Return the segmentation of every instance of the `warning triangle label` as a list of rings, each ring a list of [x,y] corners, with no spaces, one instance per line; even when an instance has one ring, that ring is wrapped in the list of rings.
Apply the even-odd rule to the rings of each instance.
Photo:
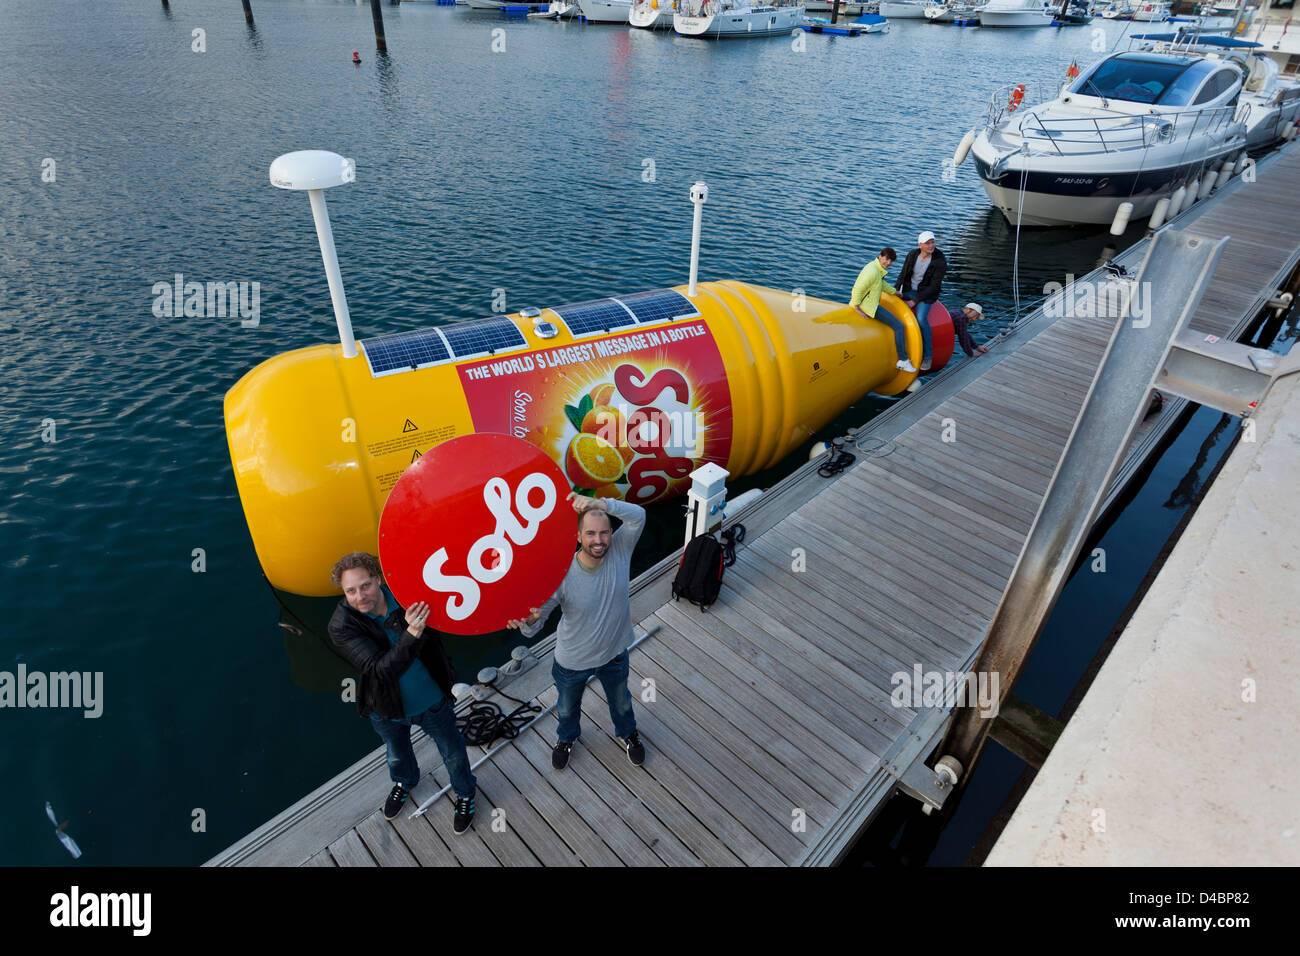
[[[421,457],[421,453],[417,450],[413,450],[413,454],[410,462],[413,463]]]
[[[403,433],[407,433],[419,430],[419,426],[415,425],[409,418],[405,420],[404,428],[402,429]]]

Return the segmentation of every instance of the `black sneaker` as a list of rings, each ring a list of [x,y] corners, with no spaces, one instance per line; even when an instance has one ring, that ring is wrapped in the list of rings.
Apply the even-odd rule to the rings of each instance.
[[[389,820],[396,818],[410,795],[410,791],[400,784],[395,784],[386,801],[384,808],[384,817]]]
[[[563,770],[567,765],[571,751],[573,746],[573,742],[560,742],[555,745],[552,755],[552,765],[554,770]]]
[[[453,822],[453,829],[455,834],[461,834],[470,828],[475,814],[475,804],[474,797],[460,798],[456,800]]]
[[[635,766],[639,766],[643,764],[645,759],[645,749],[639,738],[639,732],[633,731],[628,737],[623,739],[629,761]]]

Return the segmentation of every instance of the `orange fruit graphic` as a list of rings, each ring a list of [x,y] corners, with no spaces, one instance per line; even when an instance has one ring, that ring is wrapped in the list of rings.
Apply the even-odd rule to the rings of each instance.
[[[613,399],[614,391],[614,385],[606,383],[597,386],[590,391],[589,395],[594,406],[598,406],[609,405]]]
[[[630,464],[635,456],[635,452],[628,446],[624,444],[618,446],[618,451],[625,464]]]
[[[617,486],[611,483],[599,487],[594,489],[592,497],[603,498],[622,499],[622,492]]]
[[[596,435],[611,444],[618,445],[624,438],[622,416],[618,410],[608,405],[595,405],[586,415],[583,420],[581,431],[588,434]]]
[[[570,444],[566,452],[565,469],[568,476],[578,487],[593,489],[612,483],[624,472],[624,460],[614,445],[595,435],[584,433],[578,435]]]

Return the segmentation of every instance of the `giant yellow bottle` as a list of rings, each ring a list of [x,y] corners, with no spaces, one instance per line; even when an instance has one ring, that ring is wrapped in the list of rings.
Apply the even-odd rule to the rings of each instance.
[[[226,394],[225,419],[234,472],[254,545],[267,578],[278,588],[304,595],[333,594],[328,571],[339,555],[358,550],[376,552],[378,520],[389,492],[408,464],[435,445],[469,432],[503,432],[538,444],[560,465],[576,490],[645,503],[686,492],[690,471],[710,460],[739,476],[774,465],[867,392],[898,395],[916,376],[897,369],[893,332],[842,304],[734,281],[702,282],[691,299],[678,287],[361,340],[357,357],[344,358],[339,344],[319,345],[275,356],[250,371]],[[880,306],[904,321],[912,364],[920,364],[921,338],[913,314],[902,302],[886,293]],[[931,310],[935,370],[952,354],[952,328],[941,305]]]

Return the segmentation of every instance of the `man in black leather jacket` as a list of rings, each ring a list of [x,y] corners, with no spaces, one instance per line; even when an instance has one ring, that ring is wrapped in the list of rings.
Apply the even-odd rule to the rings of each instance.
[[[384,583],[377,557],[356,551],[338,560],[331,572],[331,581],[345,592],[328,625],[330,638],[359,675],[357,702],[360,715],[367,717],[387,748],[387,759],[394,786],[383,808],[387,819],[395,818],[421,777],[410,739],[410,726],[419,725],[438,747],[457,798],[453,821],[454,832],[463,834],[473,820],[476,782],[470,770],[464,740],[457,728],[452,691],[454,671],[437,632],[424,626],[430,609],[423,601],[403,610]]]
[[[923,338],[922,372],[930,368],[932,357],[931,330],[928,321],[928,311],[941,293],[942,281],[947,269],[946,256],[935,246],[935,234],[927,230],[919,234],[917,247],[910,251],[904,260],[897,286],[897,294],[915,314]]]

